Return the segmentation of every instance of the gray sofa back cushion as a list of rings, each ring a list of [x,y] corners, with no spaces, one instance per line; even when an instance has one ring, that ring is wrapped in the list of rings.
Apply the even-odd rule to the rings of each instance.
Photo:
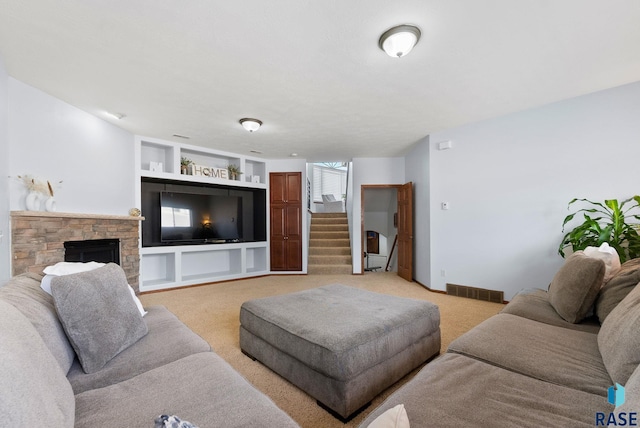
[[[628,414],[635,411],[637,413],[640,408],[640,364],[634,371],[624,386],[625,390],[625,400],[623,404],[616,408],[616,413],[626,412]]]
[[[4,300],[15,307],[28,319],[38,332],[51,353],[55,357],[64,373],[68,372],[75,358],[75,353],[58,318],[52,297],[40,288],[41,275],[32,274],[24,274],[12,278],[5,286],[0,287],[0,300]]]
[[[621,268],[607,284],[600,290],[596,303],[596,312],[600,322],[603,323],[609,314],[627,295],[640,281],[640,258],[636,258],[628,261],[622,264]]]
[[[586,256],[582,251],[575,251],[566,261],[554,277],[549,288],[549,302],[562,318],[571,323],[577,323],[584,319],[592,309],[603,280],[606,268],[605,264],[602,260]]]
[[[71,387],[58,363],[28,319],[17,309],[7,302],[0,300],[0,415],[2,415],[2,426],[11,427],[73,427],[75,415],[75,400]]]
[[[53,298],[59,318],[85,372],[90,373],[98,371],[112,358],[147,334],[148,328],[131,296],[124,271],[116,264],[110,263],[105,266],[91,271],[52,278],[51,286]]]
[[[598,346],[605,366],[613,381],[622,385],[626,384],[629,378],[640,362],[640,334],[637,334],[640,330],[640,287],[635,287],[606,318],[598,334]]]

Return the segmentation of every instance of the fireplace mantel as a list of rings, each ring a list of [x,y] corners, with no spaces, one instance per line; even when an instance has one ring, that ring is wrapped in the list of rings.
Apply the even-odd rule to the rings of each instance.
[[[60,218],[96,219],[116,220],[127,221],[142,221],[146,218],[139,216],[107,215],[99,214],[71,213],[47,212],[45,211],[11,211],[11,217],[37,217]]]
[[[42,270],[47,266],[64,260],[64,242],[100,239],[120,239],[120,264],[125,272],[130,285],[137,291],[138,287],[140,266],[139,245],[139,224],[145,217],[133,216],[50,212],[38,211],[11,211],[11,228],[12,274],[16,275],[28,272],[42,274]]]

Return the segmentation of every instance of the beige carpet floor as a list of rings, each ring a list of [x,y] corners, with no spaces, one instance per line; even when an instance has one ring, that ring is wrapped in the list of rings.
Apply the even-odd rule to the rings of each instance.
[[[371,406],[347,424],[343,424],[318,406],[315,400],[273,372],[242,354],[239,345],[239,314],[241,303],[250,299],[282,294],[337,283],[381,293],[430,301],[439,306],[441,315],[442,353],[452,340],[501,310],[504,305],[462,298],[431,292],[417,283],[411,283],[399,278],[395,273],[377,272],[363,275],[300,275],[272,276],[220,283],[141,295],[143,305],[164,305],[195,332],[208,341],[214,350],[257,388],[267,395],[304,428],[355,427],[392,392],[415,375],[417,369],[375,398]]]

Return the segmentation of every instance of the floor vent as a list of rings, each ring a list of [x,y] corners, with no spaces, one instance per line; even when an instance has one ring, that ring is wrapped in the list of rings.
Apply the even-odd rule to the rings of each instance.
[[[504,303],[504,293],[501,291],[490,290],[447,283],[446,286],[447,294],[455,296],[498,303]]]

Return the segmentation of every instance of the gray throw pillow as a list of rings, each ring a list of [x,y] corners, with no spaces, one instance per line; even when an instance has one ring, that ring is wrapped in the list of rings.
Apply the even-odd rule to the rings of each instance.
[[[622,264],[620,269],[613,277],[601,290],[596,301],[596,312],[601,324],[603,323],[608,315],[627,295],[640,281],[640,258],[629,260]]]
[[[548,294],[549,302],[563,319],[571,323],[577,323],[583,320],[589,313],[596,299],[603,280],[606,268],[605,264],[602,260],[586,256],[582,251],[577,251],[568,257],[564,264],[554,277],[550,285]]]
[[[52,294],[59,318],[85,372],[90,373],[98,371],[112,358],[147,334],[148,328],[131,297],[125,273],[117,264],[112,263],[91,271],[56,277],[51,280]]]
[[[598,334],[598,347],[602,356],[603,362],[612,380],[622,385],[626,385],[629,378],[640,363],[640,336],[638,332],[640,328],[640,287],[635,287],[611,312],[606,318]]]

